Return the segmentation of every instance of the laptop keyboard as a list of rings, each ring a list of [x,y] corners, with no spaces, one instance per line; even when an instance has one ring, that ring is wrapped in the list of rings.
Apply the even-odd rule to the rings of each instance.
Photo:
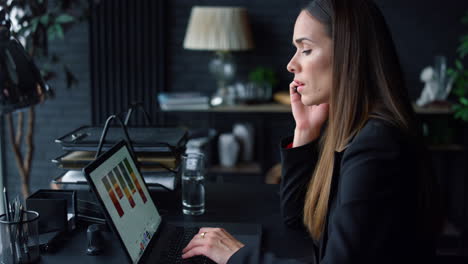
[[[198,232],[200,228],[189,228],[177,227],[169,243],[169,248],[168,246],[169,251],[165,254],[166,256],[161,263],[189,264],[217,264],[210,259],[204,256],[198,256],[187,259],[182,259],[181,257],[182,253],[182,249],[186,247],[191,240]]]

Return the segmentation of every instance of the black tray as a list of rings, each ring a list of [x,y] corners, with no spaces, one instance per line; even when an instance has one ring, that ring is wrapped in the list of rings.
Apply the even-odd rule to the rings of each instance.
[[[129,136],[135,152],[170,152],[176,155],[181,154],[185,149],[185,145],[188,138],[188,131],[183,128],[140,127],[127,127]],[[103,127],[83,126],[55,140],[55,142],[60,144],[64,150],[72,151],[77,150],[92,151],[96,151],[102,133]],[[125,138],[122,127],[115,127],[109,127],[103,147],[103,151],[107,150],[120,140]]]

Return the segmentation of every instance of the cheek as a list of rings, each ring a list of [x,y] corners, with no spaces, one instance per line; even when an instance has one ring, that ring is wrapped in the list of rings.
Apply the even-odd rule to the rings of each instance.
[[[330,61],[327,57],[318,55],[319,56],[311,57],[306,66],[305,70],[309,76],[309,80],[313,85],[315,90],[320,91],[327,89],[331,84],[331,65]]]

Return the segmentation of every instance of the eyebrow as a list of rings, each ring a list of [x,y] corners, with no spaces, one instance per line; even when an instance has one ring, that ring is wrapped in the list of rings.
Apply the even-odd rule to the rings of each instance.
[[[303,38],[299,38],[295,40],[295,43],[299,44],[304,41],[306,41],[315,42],[311,39],[306,37],[301,37]],[[294,41],[293,44],[294,46]]]

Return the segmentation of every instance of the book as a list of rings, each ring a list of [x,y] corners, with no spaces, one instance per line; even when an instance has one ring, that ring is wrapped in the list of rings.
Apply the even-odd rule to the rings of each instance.
[[[193,104],[204,104],[208,105],[209,103],[209,97],[201,93],[195,92],[175,92],[171,93],[159,93],[157,97],[160,104],[173,105],[180,104],[178,105]]]
[[[166,111],[173,110],[206,110],[210,108],[211,107],[207,104],[183,104],[185,105],[179,104],[175,105],[169,104],[160,104],[161,109]]]
[[[158,101],[162,110],[204,110],[210,108],[209,100],[209,96],[203,95],[202,93],[194,92],[175,92],[173,93],[159,93],[157,97],[158,97]]]

